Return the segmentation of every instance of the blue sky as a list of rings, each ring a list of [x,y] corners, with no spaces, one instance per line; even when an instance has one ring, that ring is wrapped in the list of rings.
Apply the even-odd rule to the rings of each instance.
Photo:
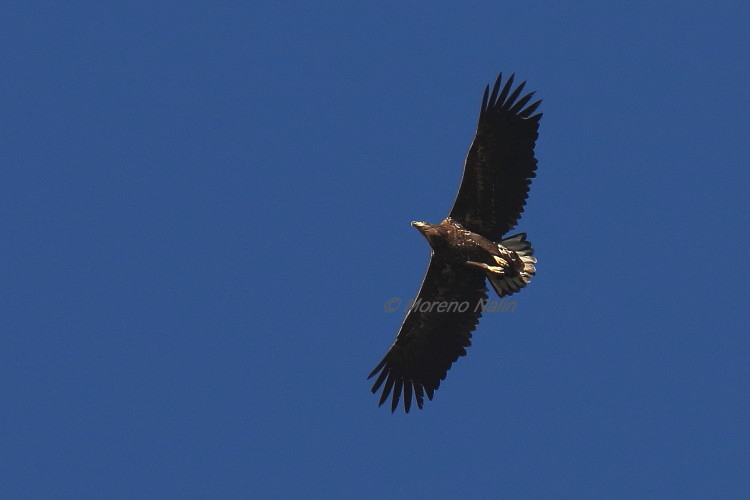
[[[505,3],[354,4],[283,2],[183,2],[6,2],[0,10],[0,159],[2,331],[0,335],[0,480],[8,497],[311,498],[740,498],[750,494],[748,287],[748,137],[750,10],[745,3],[631,2],[616,4]],[[527,231],[539,258],[537,277],[519,296],[516,311],[485,315],[470,347],[424,410],[393,414],[378,406],[365,377],[390,346],[404,314],[382,310],[389,297],[414,297],[428,261],[428,246],[409,221],[441,221],[453,201],[476,122],[483,88],[499,71],[514,72],[545,100],[537,153],[539,168],[519,230]]]

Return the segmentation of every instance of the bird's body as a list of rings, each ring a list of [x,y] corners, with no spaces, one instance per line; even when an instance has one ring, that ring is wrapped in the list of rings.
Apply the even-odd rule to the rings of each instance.
[[[485,89],[476,136],[467,156],[461,186],[449,216],[437,226],[422,222],[412,223],[427,239],[432,249],[432,256],[417,299],[420,306],[409,310],[394,344],[369,377],[379,375],[372,388],[373,393],[383,386],[380,405],[392,394],[391,408],[394,412],[402,395],[406,412],[410,409],[413,395],[419,408],[423,407],[424,394],[431,399],[453,363],[463,355],[483,310],[480,306],[487,298],[486,279],[500,298],[517,292],[527,284],[535,273],[533,250],[524,233],[502,238],[514,226],[520,217],[537,164],[533,151],[541,114],[531,115],[541,101],[526,106],[533,94],[528,94],[516,102],[526,82],[511,92],[513,75],[500,90],[501,74],[491,93]],[[466,304],[466,307],[450,307],[449,304]]]
[[[496,285],[496,291],[500,297],[513,293],[530,281],[530,277],[535,273],[533,252],[524,252],[522,248],[507,241],[496,243],[479,234],[469,231],[458,222],[449,217],[436,226],[419,221],[412,223],[426,238],[432,248],[433,256],[457,266],[472,266],[485,274],[492,284],[509,282],[508,287],[518,284],[517,289],[510,291],[504,285]],[[473,269],[466,269],[463,271],[469,273]]]

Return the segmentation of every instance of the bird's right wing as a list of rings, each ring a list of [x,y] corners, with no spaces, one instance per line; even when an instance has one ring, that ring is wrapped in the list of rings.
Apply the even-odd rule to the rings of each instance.
[[[502,74],[500,73],[490,95],[488,86],[484,92],[476,134],[466,158],[462,180],[450,216],[466,228],[495,242],[515,226],[523,211],[531,181],[535,174],[537,163],[534,153],[541,113],[533,114],[542,101],[531,102],[534,92],[521,96],[525,81],[512,90],[514,76],[510,77],[501,89]]]
[[[393,390],[391,412],[395,410],[403,394],[405,412],[409,412],[413,394],[419,409],[423,408],[424,393],[431,399],[453,363],[461,356],[466,354],[465,348],[470,345],[471,332],[475,329],[481,315],[483,302],[488,298],[484,272],[458,264],[449,263],[433,255],[417,298],[407,314],[394,343],[382,360],[370,374],[368,379],[380,373],[372,388],[373,394],[386,382],[379,402],[381,406]]]

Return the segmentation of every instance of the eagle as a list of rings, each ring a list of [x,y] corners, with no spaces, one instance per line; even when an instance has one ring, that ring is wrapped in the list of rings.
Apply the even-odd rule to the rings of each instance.
[[[499,298],[511,295],[527,285],[536,272],[534,251],[524,232],[505,237],[516,225],[524,209],[532,178],[536,176],[537,162],[534,152],[542,112],[534,114],[542,100],[531,103],[534,91],[522,96],[526,81],[513,88],[515,73],[503,84],[500,72],[491,91],[488,84],[484,90],[476,133],[466,158],[460,186],[449,216],[436,226],[422,221],[411,224],[425,237],[431,248],[430,262],[417,297],[409,308],[395,341],[367,379],[377,376],[371,391],[376,394],[382,386],[379,407],[391,396],[391,412],[395,411],[402,397],[405,412],[409,413],[413,399],[422,410],[425,394],[430,401],[454,362],[465,353],[488,299],[488,281]]]

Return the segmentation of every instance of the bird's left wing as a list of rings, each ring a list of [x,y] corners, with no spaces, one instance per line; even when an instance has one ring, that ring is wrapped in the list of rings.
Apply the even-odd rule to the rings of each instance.
[[[374,394],[385,383],[379,403],[383,405],[392,391],[391,412],[395,411],[403,394],[405,412],[409,412],[413,395],[419,408],[423,408],[424,394],[431,400],[435,391],[446,376],[452,364],[461,356],[466,354],[465,348],[470,345],[471,332],[475,329],[481,315],[483,302],[488,298],[484,274],[480,271],[446,261],[433,255],[417,298],[407,314],[394,343],[382,360],[370,374],[368,379],[380,373],[372,388]]]

